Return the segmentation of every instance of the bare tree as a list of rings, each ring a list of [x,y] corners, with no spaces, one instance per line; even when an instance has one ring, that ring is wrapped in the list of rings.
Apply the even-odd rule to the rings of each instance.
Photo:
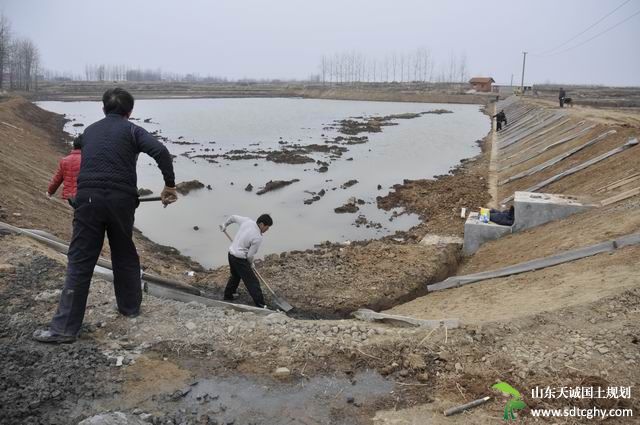
[[[30,91],[39,71],[39,53],[37,48],[31,40],[27,39],[17,39],[10,44],[9,51],[9,88]]]
[[[459,61],[458,68],[459,82],[462,83],[466,82],[468,74],[467,67],[467,62],[466,55],[467,54],[463,53],[462,54]]]
[[[392,67],[393,73],[392,71],[393,76],[392,81],[394,82],[396,81],[396,77],[397,59],[397,55],[395,51],[392,55]]]
[[[321,81],[323,85],[326,83],[326,78],[328,70],[328,62],[327,58],[324,54],[322,57],[321,66]]]
[[[10,46],[10,35],[11,37],[10,23],[8,19],[4,14],[0,14],[0,90],[2,90],[4,83],[4,72],[7,67],[8,63]]]

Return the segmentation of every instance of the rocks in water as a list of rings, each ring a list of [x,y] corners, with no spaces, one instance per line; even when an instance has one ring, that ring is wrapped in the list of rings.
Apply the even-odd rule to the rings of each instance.
[[[309,205],[321,199],[326,193],[325,189],[321,189],[318,193],[305,191],[305,192],[309,193],[314,196],[311,198],[304,200],[304,204]]]
[[[335,208],[334,211],[336,213],[354,213],[358,211],[359,209],[355,202],[349,202],[340,207]]]
[[[176,185],[176,190],[182,195],[186,195],[193,190],[204,188],[205,186],[204,184],[197,180],[192,180],[190,181],[182,182]]]
[[[382,185],[378,184],[377,187],[378,190],[381,190],[382,189]]]
[[[453,113],[452,111],[443,109],[434,109],[436,110],[425,111],[427,112],[422,112],[421,115],[428,114],[444,114]]]
[[[297,164],[311,163],[315,161],[310,157],[288,151],[278,151],[276,152],[272,152],[268,154],[265,159],[276,163]]]
[[[195,225],[194,227],[193,225],[193,230],[198,231],[199,230],[199,226]]]
[[[81,123],[75,123],[74,122],[73,127],[82,127],[85,125]]]
[[[245,187],[245,191],[251,192],[253,189],[253,187],[251,183],[250,183]]]
[[[271,180],[265,184],[263,188],[256,192],[257,195],[261,195],[270,191],[276,190],[289,185],[296,182],[301,181],[298,179],[293,179],[291,180]]]
[[[382,229],[382,224],[377,222],[369,221],[365,216],[361,214],[357,218],[354,223],[356,227],[359,227],[364,226],[367,228]]]
[[[359,183],[359,181],[355,179],[351,179],[340,186],[342,189],[346,189],[358,183]]]
[[[322,173],[329,171],[328,170],[328,163],[323,161],[316,161],[317,164],[321,166],[315,170]]]
[[[317,195],[303,201],[305,205],[309,205],[316,201],[320,200],[320,196],[317,196]]]
[[[212,190],[213,189],[211,185],[209,184],[205,187],[209,190]]]

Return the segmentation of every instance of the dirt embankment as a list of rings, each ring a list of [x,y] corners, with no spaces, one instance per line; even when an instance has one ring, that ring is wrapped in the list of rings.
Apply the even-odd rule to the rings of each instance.
[[[496,98],[495,93],[464,93],[469,87],[458,84],[386,83],[373,83],[354,85],[286,83],[257,83],[235,84],[160,82],[119,82],[116,84],[128,90],[138,99],[169,98],[210,98],[267,97],[302,97],[322,99],[378,101],[443,103],[485,104]],[[86,100],[100,101],[103,92],[115,85],[111,82],[68,82],[62,83],[42,82],[37,92],[22,93],[26,97],[36,100],[65,100],[69,101]]]
[[[70,151],[69,138],[62,130],[65,120],[63,116],[45,111],[21,98],[2,98],[0,102],[0,155],[0,192],[2,196],[0,202],[0,220],[22,228],[46,230],[68,242],[71,237],[72,208],[58,197],[61,192],[60,188],[55,198],[49,199],[45,196],[49,182],[56,170],[59,160]],[[178,250],[153,243],[136,230],[135,239],[144,266],[161,274],[181,274],[185,267],[195,270],[203,269],[188,258],[179,256]],[[108,246],[105,246],[103,255],[109,256]]]

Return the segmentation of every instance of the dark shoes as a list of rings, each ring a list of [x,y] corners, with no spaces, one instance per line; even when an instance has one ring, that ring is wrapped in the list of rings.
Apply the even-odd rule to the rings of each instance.
[[[226,295],[224,295],[223,300],[226,301],[232,301],[238,298],[239,296],[239,294],[237,293],[235,293],[230,296]]]
[[[137,312],[129,314],[122,312],[119,308],[117,304],[114,304],[114,310],[123,316],[129,318],[135,318],[139,316],[140,314],[140,310],[137,311]]]
[[[64,335],[56,334],[49,330],[39,329],[32,334],[33,339],[39,342],[48,343],[72,343],[76,341],[77,337],[74,335]]]

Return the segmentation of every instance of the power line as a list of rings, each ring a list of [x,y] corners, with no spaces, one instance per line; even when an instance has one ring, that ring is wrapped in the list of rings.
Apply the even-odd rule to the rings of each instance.
[[[626,4],[632,0],[626,0],[621,4],[585,29],[569,39],[562,43],[552,48],[540,53],[534,55],[543,56],[548,54],[559,48],[564,46],[589,30],[594,27],[608,17],[618,10]]]
[[[553,55],[561,54],[574,49],[581,46],[598,37],[602,35],[619,26],[636,16],[640,14],[640,10],[639,10],[625,19],[617,23],[601,32],[586,40],[578,44],[563,50],[559,52],[553,53],[547,56],[555,56]]]

